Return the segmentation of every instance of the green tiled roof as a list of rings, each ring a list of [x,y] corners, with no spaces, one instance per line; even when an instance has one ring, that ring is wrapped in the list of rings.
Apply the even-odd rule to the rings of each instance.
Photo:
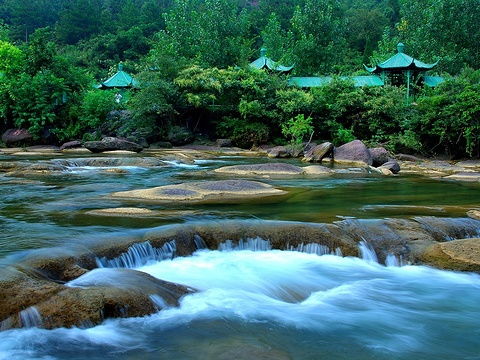
[[[295,86],[303,88],[319,87],[326,85],[334,79],[331,77],[293,77],[289,79],[288,84],[291,86]],[[380,77],[373,75],[366,76],[340,77],[340,79],[345,80],[352,79],[355,87],[372,86],[383,86],[384,83]]]
[[[123,67],[121,63],[118,68],[118,72],[108,79],[96,87],[102,89],[111,88],[125,88],[135,87],[139,84],[134,78],[127,73],[123,71]]]
[[[437,86],[441,83],[445,81],[446,80],[442,77],[438,76],[424,76],[424,84],[427,86],[431,87],[435,87]]]
[[[291,71],[294,67],[295,66],[284,66],[277,63],[271,59],[266,56],[266,49],[262,48],[260,52],[260,57],[254,61],[250,63],[250,66],[257,69],[264,69],[266,68],[270,70],[282,72],[287,72]]]
[[[398,53],[393,56],[384,62],[380,63],[373,67],[368,67],[364,65],[365,69],[371,73],[376,73],[380,72],[384,70],[405,69],[409,69],[422,71],[426,71],[432,69],[439,63],[427,64],[408,55],[403,52],[404,46],[401,42],[397,46]]]

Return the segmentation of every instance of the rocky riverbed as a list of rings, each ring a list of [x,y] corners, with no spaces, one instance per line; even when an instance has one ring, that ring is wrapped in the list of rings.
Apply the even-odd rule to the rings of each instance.
[[[310,154],[311,159],[333,151],[334,158],[303,162],[296,158],[269,158],[264,151],[246,151],[234,148],[203,147],[145,150],[140,153],[108,152],[93,154],[78,148],[61,150],[52,148],[0,149],[0,224],[3,228],[0,279],[0,287],[4,290],[0,302],[0,319],[2,329],[30,326],[49,328],[97,325],[110,318],[142,316],[177,306],[198,290],[193,286],[169,281],[144,272],[139,268],[149,262],[195,255],[198,250],[236,248],[264,250],[274,249],[349,257],[373,257],[382,265],[426,265],[448,270],[480,272],[480,162],[475,160],[454,162],[428,160],[399,156],[394,160],[400,171],[382,166],[393,159],[381,150],[367,150],[370,158],[346,160],[346,151],[322,146]],[[356,151],[366,150],[359,144],[355,144]],[[335,150],[342,158],[335,161]]]

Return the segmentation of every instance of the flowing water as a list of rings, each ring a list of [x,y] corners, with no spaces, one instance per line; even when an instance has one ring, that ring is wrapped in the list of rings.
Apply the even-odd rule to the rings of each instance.
[[[153,248],[148,242],[136,244],[117,259],[96,258],[99,268],[131,268],[146,272],[158,278],[186,285],[200,291],[182,298],[179,308],[168,308],[146,317],[108,320],[95,327],[47,330],[41,328],[42,318],[35,307],[26,308],[20,315],[25,328],[0,332],[0,359],[331,359],[480,359],[480,276],[475,274],[448,272],[421,266],[404,266],[401,258],[387,257],[386,266],[377,263],[375,254],[367,243],[359,243],[363,259],[341,256],[340,250],[309,244],[298,245],[287,251],[272,250],[269,243],[259,238],[246,240],[238,245],[227,241],[216,250],[206,250],[202,238],[196,238],[197,252],[188,257],[175,257],[175,244],[167,243],[161,248]],[[263,159],[225,157],[188,164],[172,161],[160,166],[116,166],[122,173],[108,173],[109,166],[82,166],[82,161],[72,161],[67,168],[54,174],[23,177],[0,177],[0,263],[13,263],[35,249],[58,246],[69,249],[86,246],[93,238],[135,236],[162,225],[229,219],[255,219],[330,222],[346,219],[373,219],[364,231],[375,229],[375,219],[390,217],[410,218],[426,215],[457,218],[464,222],[465,209],[480,204],[479,185],[434,180],[411,176],[387,178],[363,174],[325,178],[274,179],[264,178],[259,180],[289,191],[287,195],[276,198],[224,204],[171,205],[113,200],[107,196],[112,192],[213,178],[211,170],[220,166],[268,161]],[[89,210],[129,206],[171,211],[168,216],[138,218],[97,216],[86,214]],[[151,298],[160,307],[164,306],[163,298]],[[470,229],[472,237],[480,229]],[[424,225],[435,228],[434,222]]]

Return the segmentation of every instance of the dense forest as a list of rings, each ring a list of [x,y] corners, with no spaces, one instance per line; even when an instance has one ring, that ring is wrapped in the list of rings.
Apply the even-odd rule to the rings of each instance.
[[[191,133],[201,139],[230,138],[239,146],[248,147],[265,143],[301,142],[313,132],[314,139],[327,139],[339,144],[356,138],[397,151],[449,155],[453,157],[480,156],[480,33],[480,1],[473,0],[114,0],[0,0],[0,131],[10,128],[26,128],[40,141],[57,143],[75,139],[90,140],[106,135],[122,136],[144,144],[172,139],[178,133]],[[357,88],[348,80],[337,78],[326,86],[305,90],[288,86],[285,76],[248,68],[248,63],[258,57],[259,49],[265,47],[270,57],[286,65],[295,64],[294,76],[366,74],[362,64],[374,64],[391,56],[400,41],[406,44],[406,53],[427,62],[440,61],[434,72],[447,78],[441,86],[421,90],[414,102],[406,102],[403,88],[386,86],[379,88]],[[135,75],[142,86],[125,94],[121,103],[114,102],[115,91],[99,90],[93,86],[115,72],[120,61],[128,72]]]

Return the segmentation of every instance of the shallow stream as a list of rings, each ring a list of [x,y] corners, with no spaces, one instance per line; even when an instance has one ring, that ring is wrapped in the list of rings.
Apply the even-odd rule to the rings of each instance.
[[[191,256],[150,262],[135,268],[162,279],[199,289],[198,293],[184,297],[179,308],[170,308],[147,317],[108,320],[96,327],[48,330],[33,327],[0,332],[0,359],[323,359],[480,359],[480,275],[450,272],[422,266],[388,266],[357,258],[263,249],[252,250],[247,249],[199,250]],[[221,204],[172,205],[114,200],[108,197],[109,193],[204,179],[220,179],[211,172],[219,166],[269,161],[257,158],[223,157],[189,164],[171,161],[160,167],[117,166],[121,173],[106,172],[110,167],[83,166],[76,160],[65,171],[19,178],[0,176],[0,264],[13,263],[33,249],[57,246],[68,248],[81,247],[93,238],[131,236],[164,225],[212,220],[221,223],[223,219],[257,219],[328,223],[350,218],[375,219],[390,217],[408,218],[425,215],[459,218],[465,217],[465,209],[480,205],[480,185],[443,181],[414,176],[383,177],[362,173],[324,178],[262,178],[256,179],[288,191],[287,195],[267,199]],[[89,210],[133,206],[156,210],[172,210],[171,215],[140,218],[86,215]],[[66,161],[53,158],[48,162]],[[0,161],[13,159],[0,156]]]

